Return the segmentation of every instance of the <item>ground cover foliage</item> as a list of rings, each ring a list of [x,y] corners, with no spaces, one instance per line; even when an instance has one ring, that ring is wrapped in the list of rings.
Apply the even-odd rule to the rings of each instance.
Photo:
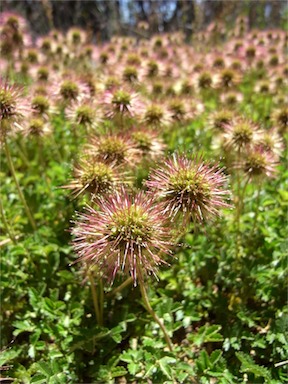
[[[157,36],[148,41],[117,37],[102,47],[87,43],[85,31],[72,29],[65,35],[55,31],[48,36],[32,41],[23,18],[10,14],[1,14],[1,84],[0,93],[1,125],[1,379],[16,383],[287,383],[287,314],[286,259],[287,172],[285,164],[287,117],[287,65],[285,61],[286,36],[282,30],[247,32],[245,18],[238,18],[233,31],[218,30],[216,23],[185,44],[181,34]],[[130,201],[130,210],[126,211],[124,201]]]

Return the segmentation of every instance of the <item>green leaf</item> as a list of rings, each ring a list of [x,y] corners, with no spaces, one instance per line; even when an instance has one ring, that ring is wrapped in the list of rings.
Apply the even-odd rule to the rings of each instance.
[[[45,375],[41,374],[38,374],[34,375],[31,379],[31,384],[42,384],[47,383],[47,377]]]
[[[209,359],[213,366],[217,364],[217,363],[220,359],[223,353],[221,350],[216,350],[212,352],[209,358]]]
[[[212,342],[218,342],[223,341],[223,337],[222,336],[219,332],[220,331],[222,327],[219,325],[214,325],[210,326],[208,325],[207,325],[200,327],[197,334],[193,334],[188,338],[191,339],[197,346],[201,346],[203,343]]]
[[[125,376],[127,374],[127,370],[123,367],[117,366],[119,367],[113,367],[111,370],[111,377],[116,377]]]
[[[19,356],[19,355],[22,351],[22,349],[14,350],[16,349],[9,348],[5,350],[0,352],[0,366],[2,366],[8,363],[8,365],[11,361],[12,360]]]
[[[136,376],[134,375],[139,371],[140,367],[140,365],[134,362],[130,362],[127,367],[129,372],[132,376]]]
[[[271,380],[271,375],[268,369],[262,366],[257,365],[252,358],[248,355],[242,352],[236,352],[236,357],[240,360],[241,364],[241,372],[247,373],[245,372],[251,373],[255,375],[255,377],[262,377],[266,380]]]
[[[146,372],[143,378],[145,379],[146,378],[150,377],[152,375],[157,371],[157,368],[155,364],[153,363],[148,364],[150,363],[148,363],[146,367]]]
[[[39,362],[35,364],[36,369],[46,376],[46,378],[50,378],[54,373],[52,369],[48,363],[44,362]]]
[[[172,370],[170,365],[175,363],[177,361],[173,358],[171,358],[167,356],[166,356],[162,358],[158,361],[161,371],[165,374],[166,378],[167,377],[170,379],[172,379]]]
[[[28,320],[25,320],[21,321],[14,321],[13,324],[13,326],[17,329],[13,331],[13,335],[16,336],[22,333],[23,332],[33,332],[35,329],[35,325],[33,324]]]

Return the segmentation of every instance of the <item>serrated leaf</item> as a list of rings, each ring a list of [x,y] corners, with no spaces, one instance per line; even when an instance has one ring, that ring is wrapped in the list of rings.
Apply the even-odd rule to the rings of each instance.
[[[159,366],[161,370],[165,375],[167,377],[170,379],[172,379],[172,370],[169,364],[172,364],[172,361],[168,358],[170,357],[164,357],[158,361],[159,365]],[[177,360],[174,359],[172,359],[175,364],[175,362]]]
[[[5,350],[1,352],[0,353],[0,366],[2,366],[6,364],[11,362],[11,360],[15,359],[21,353],[22,349],[15,350],[15,349],[10,348]]]
[[[221,350],[217,350],[213,351],[209,357],[209,359],[213,366],[219,361],[223,353]]]
[[[130,362],[127,367],[130,374],[134,376],[139,370],[139,364],[138,364],[134,362]]]
[[[13,331],[13,335],[16,336],[22,333],[23,332],[33,332],[35,329],[35,325],[31,323],[27,320],[22,320],[24,321],[14,321],[13,324],[13,326],[17,329]]]
[[[147,364],[146,370],[147,368],[147,370],[143,378],[144,378],[144,379],[148,377],[156,371],[157,371],[157,368],[155,364]]]
[[[127,374],[127,370],[123,367],[113,367],[111,370],[111,377],[118,377],[123,376]]]
[[[201,346],[203,343],[210,342],[218,342],[223,341],[223,337],[222,336],[219,332],[220,331],[222,327],[220,325],[216,325],[208,326],[210,325],[205,325],[200,328],[197,333],[190,336],[189,339],[193,339],[192,340],[197,346]]]
[[[127,362],[128,363],[133,361],[134,360],[130,353],[127,352],[125,353],[126,352],[122,353],[121,358],[120,356],[121,361]]]
[[[262,366],[257,365],[252,358],[248,355],[242,352],[236,352],[236,357],[240,360],[241,364],[241,372],[247,373],[245,372],[251,373],[255,375],[255,377],[262,377],[267,380],[271,380],[271,375],[268,369]]]
[[[47,383],[47,377],[45,375],[41,374],[38,374],[34,375],[31,379],[30,383],[33,384],[38,384]]]
[[[54,375],[53,371],[48,363],[44,362],[39,362],[35,365],[38,370],[45,375],[46,375],[46,379]]]

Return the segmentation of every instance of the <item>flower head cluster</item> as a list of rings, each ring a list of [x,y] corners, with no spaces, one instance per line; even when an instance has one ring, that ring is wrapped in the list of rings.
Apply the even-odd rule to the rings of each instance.
[[[85,100],[78,101],[72,103],[67,107],[65,112],[68,119],[75,124],[82,126],[86,128],[94,128],[99,120],[98,113],[95,104],[88,99],[83,99]]]
[[[172,159],[168,159],[162,166],[152,172],[149,179],[146,183],[152,194],[162,201],[165,207],[164,212],[166,212],[173,218],[181,214],[186,222],[191,219],[195,221],[202,221],[217,214],[220,208],[229,206],[224,200],[230,195],[226,187],[227,179],[222,170],[216,166],[212,166],[203,162],[201,158],[197,158],[190,160],[185,157],[174,155]]]
[[[29,119],[26,121],[23,132],[24,136],[30,136],[41,137],[51,133],[51,129],[48,123],[40,117],[33,117]]]
[[[107,91],[104,95],[104,99],[103,106],[105,115],[109,117],[113,117],[116,115],[126,115],[131,116],[140,115],[143,105],[140,101],[137,93],[129,91],[125,89],[114,89]]]
[[[135,195],[129,193],[123,188],[107,198],[100,198],[98,202],[99,211],[89,207],[87,213],[79,215],[73,230],[74,237],[74,247],[79,257],[78,261],[84,261],[91,265],[96,264],[112,283],[117,272],[122,269],[125,274],[132,276],[135,286],[138,280],[143,281],[147,275],[152,274],[156,276],[158,266],[166,261],[160,255],[170,254],[169,231],[164,214],[154,202],[152,198],[140,192]]]
[[[171,121],[171,115],[167,109],[162,107],[161,105],[152,104],[147,106],[144,112],[143,119],[143,123],[150,127],[154,127],[158,128],[166,125],[170,123]]]
[[[74,197],[77,197],[87,191],[91,194],[92,197],[98,196],[102,196],[109,193],[115,189],[119,183],[124,181],[124,174],[118,170],[117,173],[115,168],[112,164],[108,164],[104,162],[89,158],[82,158],[79,162],[74,169],[74,177],[70,184],[63,187],[64,188],[72,190]]]
[[[23,98],[23,90],[15,85],[11,85],[7,82],[0,78],[0,106],[1,140],[6,137],[7,134],[12,133],[16,130],[22,128],[24,120],[30,112],[30,107],[27,99]]]
[[[120,134],[108,134],[100,136],[94,136],[89,139],[90,143],[87,147],[87,152],[91,157],[106,163],[118,165],[128,164],[133,165],[139,161],[139,152],[136,148],[134,143],[128,135]]]
[[[275,175],[277,162],[275,156],[270,152],[264,151],[262,148],[256,147],[255,148],[248,150],[241,164],[241,166],[244,172],[249,178],[272,177]]]
[[[135,129],[131,134],[131,138],[135,143],[137,151],[138,149],[146,159],[150,158],[154,160],[164,154],[165,145],[159,136],[156,132],[142,128],[140,129]]]
[[[211,116],[210,121],[210,126],[216,131],[223,132],[225,128],[225,126],[229,126],[232,122],[234,115],[232,111],[224,109],[217,111]]]
[[[259,131],[257,126],[252,122],[246,119],[241,118],[237,118],[232,120],[229,124],[225,125],[225,130],[223,135],[225,146],[226,144],[227,148],[233,149],[236,151],[241,151],[246,149],[254,144],[256,140],[259,135]]]

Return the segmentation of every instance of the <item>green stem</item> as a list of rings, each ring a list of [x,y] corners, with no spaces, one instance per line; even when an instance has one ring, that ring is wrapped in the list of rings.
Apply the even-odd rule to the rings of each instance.
[[[100,312],[99,308],[97,291],[95,286],[94,281],[93,275],[89,270],[88,272],[88,276],[90,284],[92,296],[94,308],[95,314],[98,325],[102,325]]]
[[[130,277],[126,280],[119,286],[110,292],[109,292],[107,296],[109,297],[112,296],[116,295],[119,291],[120,292],[129,285],[133,282],[133,278],[131,277]]]
[[[14,244],[17,244],[16,239],[12,229],[10,229],[9,225],[6,219],[4,208],[2,204],[2,199],[0,199],[0,209],[2,221],[5,229],[8,235]]]
[[[50,134],[51,143],[53,146],[53,148],[60,164],[61,163],[63,162],[63,157],[61,153],[57,143],[53,134],[51,136]]]
[[[99,280],[99,288],[100,294],[99,292],[100,311],[100,315],[101,325],[103,325],[104,320],[103,322],[104,306],[104,294],[103,283],[102,276]]]
[[[40,165],[41,163],[42,170],[42,174],[44,177],[45,182],[46,184],[47,190],[50,196],[51,196],[50,182],[47,176],[46,171],[46,167],[44,155],[43,138],[38,136],[36,140],[38,148],[38,160]]]
[[[242,238],[241,233],[240,220],[242,212],[243,214],[244,205],[244,201],[246,189],[248,184],[250,180],[250,176],[249,178],[248,176],[243,186],[242,190],[241,192],[241,187],[240,174],[239,176],[239,180],[237,180],[237,198],[236,211],[236,215],[235,220],[237,228],[236,233],[236,257],[239,258],[239,250],[241,243]]]
[[[258,187],[256,199],[256,208],[253,224],[251,232],[251,234],[252,236],[254,232],[256,227],[258,217],[259,213],[260,201],[260,197],[261,187],[259,183]]]
[[[241,194],[241,187],[240,172],[241,171],[237,170],[236,179],[236,193],[237,199],[235,214],[236,214],[235,218],[236,232],[236,241],[235,239],[236,247],[236,256],[238,259],[239,255],[240,237],[240,223],[241,209],[241,205],[242,205],[240,196]],[[238,151],[237,161],[239,164],[240,158],[240,151]]]
[[[4,146],[9,168],[13,177],[18,193],[21,201],[23,205],[31,225],[32,226],[35,231],[36,229],[36,225],[33,217],[30,210],[23,193],[20,187],[18,180],[16,176],[15,170],[10,153],[7,141],[5,138]]]
[[[26,155],[23,150],[22,143],[21,145],[19,141],[17,144],[18,144],[18,152],[20,157],[23,162],[23,164],[27,167],[25,168],[29,168],[29,162]]]
[[[143,301],[146,308],[149,313],[153,318],[157,324],[158,324],[161,329],[163,333],[169,349],[171,352],[173,349],[173,347],[172,342],[164,325],[153,310],[150,304],[146,290],[143,282],[139,282],[139,284]]]
[[[250,177],[247,177],[247,178],[242,189],[242,193],[241,193],[239,198],[240,200],[239,199],[240,211],[240,217],[242,213],[244,208],[244,201],[246,189],[250,180]]]

